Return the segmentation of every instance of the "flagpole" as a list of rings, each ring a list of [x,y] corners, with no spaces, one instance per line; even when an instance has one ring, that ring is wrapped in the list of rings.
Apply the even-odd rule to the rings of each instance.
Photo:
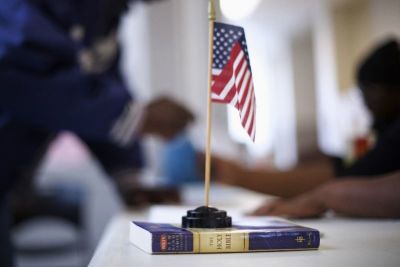
[[[205,206],[209,206],[210,177],[211,169],[211,124],[212,112],[211,97],[212,75],[213,51],[213,41],[214,23],[216,18],[214,0],[209,0],[209,17],[208,15],[209,23],[209,47],[208,54],[209,58],[208,65],[208,84],[207,107],[207,133],[206,142],[205,165],[205,190],[204,194],[205,200]]]

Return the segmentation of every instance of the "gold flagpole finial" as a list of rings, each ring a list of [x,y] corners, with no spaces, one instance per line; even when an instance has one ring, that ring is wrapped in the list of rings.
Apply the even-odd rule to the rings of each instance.
[[[209,19],[210,21],[214,21],[216,20],[216,16],[215,7],[214,0],[209,0]]]

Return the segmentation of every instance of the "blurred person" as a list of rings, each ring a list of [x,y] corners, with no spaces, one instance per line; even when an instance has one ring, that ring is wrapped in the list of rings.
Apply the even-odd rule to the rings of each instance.
[[[359,183],[361,192],[364,182],[368,188],[376,183],[385,189],[381,189],[391,197],[397,188],[391,188],[389,184],[396,185],[398,174],[393,178],[378,178],[400,169],[400,51],[398,41],[390,40],[382,44],[363,60],[357,70],[357,81],[367,107],[371,113],[373,118],[372,130],[376,133],[376,143],[350,166],[336,160],[333,168],[327,157],[305,164],[286,172],[276,172],[246,168],[234,162],[216,158],[214,162],[216,169],[216,178],[223,182],[244,187],[276,196],[289,198],[304,194],[298,198],[286,200],[279,200],[275,203],[267,204],[256,211],[257,214],[283,214],[285,209],[291,208],[296,209],[294,205],[305,199],[310,190],[323,191],[327,188],[340,188],[351,184],[355,189]],[[364,177],[358,182],[352,182],[353,177]],[[319,186],[326,183],[331,185],[322,190]],[[366,214],[373,215],[372,210],[365,209]],[[370,201],[374,200],[376,194],[370,194]],[[348,190],[349,195],[356,191]],[[395,214],[388,211],[387,216]],[[371,181],[364,181],[369,178]],[[380,192],[380,197],[384,194]]]
[[[0,5],[0,266],[13,266],[12,253],[9,232],[10,215],[8,209],[8,197],[10,190],[23,180],[32,178],[34,170],[50,143],[60,131],[65,130],[75,133],[87,146],[100,162],[104,168],[115,180],[127,201],[136,197],[123,181],[131,180],[144,165],[139,139],[143,134],[153,134],[166,139],[173,139],[193,119],[193,115],[184,107],[166,98],[156,100],[147,105],[134,100],[123,81],[118,68],[120,54],[116,36],[120,17],[131,2],[152,2],[148,0],[66,0],[62,1],[40,0],[1,0]]]

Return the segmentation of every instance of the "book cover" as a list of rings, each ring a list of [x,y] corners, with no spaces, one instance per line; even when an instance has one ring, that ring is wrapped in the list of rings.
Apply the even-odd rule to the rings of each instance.
[[[208,229],[182,228],[177,225],[172,224],[141,222],[131,221],[130,232],[130,241],[139,248],[149,253],[156,254],[179,253],[216,253],[239,252],[271,251],[284,250],[303,250],[318,249],[320,242],[320,235],[319,231],[314,229],[305,227],[281,220],[270,220],[264,225],[251,226],[245,225],[246,226],[235,225],[231,228],[215,229]]]

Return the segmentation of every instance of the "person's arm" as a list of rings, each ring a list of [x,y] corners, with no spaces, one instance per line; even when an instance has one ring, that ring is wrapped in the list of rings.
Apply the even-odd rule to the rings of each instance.
[[[288,171],[272,171],[247,168],[235,162],[214,157],[213,162],[215,169],[215,179],[223,183],[242,187],[259,192],[282,197],[292,197],[310,190],[332,179],[333,177],[332,169],[328,160],[318,160],[311,163],[307,163]]]
[[[0,105],[2,112],[8,113],[12,118],[37,127],[45,128],[51,131],[68,130],[91,139],[120,141],[122,134],[113,134],[111,130],[120,117],[125,114],[125,107],[131,106],[132,100],[128,91],[119,78],[108,73],[97,75],[85,74],[80,67],[78,60],[79,45],[70,38],[67,30],[61,28],[47,17],[30,2],[18,0],[5,0],[0,6]]]
[[[364,179],[360,178],[348,179],[331,182],[321,186],[310,192],[288,200],[279,200],[262,206],[255,211],[254,215],[271,215],[295,217],[299,218],[320,216],[327,210],[332,210],[336,212],[347,216],[364,217],[393,218],[400,218],[400,172],[397,172],[374,178],[376,179],[366,178]]]

